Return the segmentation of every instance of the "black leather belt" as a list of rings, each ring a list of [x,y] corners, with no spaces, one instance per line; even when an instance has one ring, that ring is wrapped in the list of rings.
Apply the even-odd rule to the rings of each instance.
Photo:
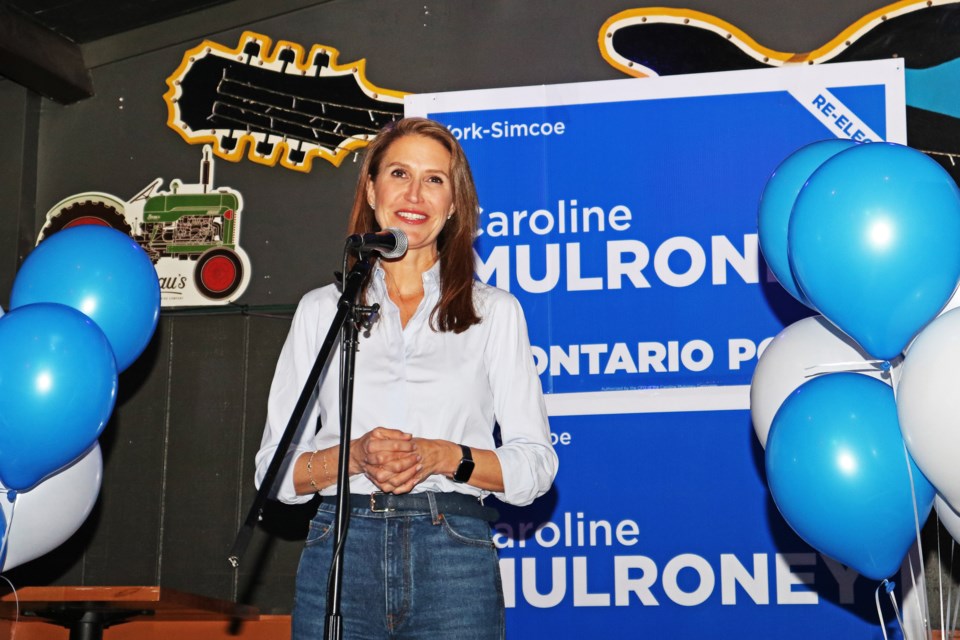
[[[430,512],[431,508],[428,496],[426,492],[395,495],[390,493],[375,492],[370,494],[350,494],[350,508],[367,509],[375,513],[409,511]],[[499,518],[499,513],[495,508],[482,505],[476,497],[454,492],[445,493],[433,492],[438,513],[469,516],[495,523]],[[336,505],[336,496],[324,496],[325,501]]]

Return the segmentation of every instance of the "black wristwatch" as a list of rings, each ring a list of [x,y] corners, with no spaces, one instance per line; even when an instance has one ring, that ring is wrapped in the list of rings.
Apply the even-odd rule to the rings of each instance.
[[[462,456],[457,469],[452,478],[454,482],[463,483],[469,480],[474,470],[475,465],[470,448],[465,445],[461,444]]]

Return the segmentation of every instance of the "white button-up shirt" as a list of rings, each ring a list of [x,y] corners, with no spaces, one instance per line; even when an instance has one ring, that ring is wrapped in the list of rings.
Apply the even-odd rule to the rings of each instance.
[[[559,463],[550,441],[547,414],[530,347],[525,319],[519,303],[511,294],[475,281],[474,300],[481,322],[460,333],[433,331],[429,318],[439,298],[439,263],[423,274],[424,299],[405,327],[401,326],[399,310],[387,294],[383,269],[376,265],[367,294],[369,304],[380,303],[380,315],[367,335],[361,332],[356,360],[351,435],[354,439],[378,426],[398,429],[423,438],[442,439],[482,449],[494,449],[502,468],[504,491],[493,495],[508,504],[525,505],[549,490]],[[269,396],[267,423],[256,459],[256,482],[259,487],[337,310],[340,294],[333,284],[307,293],[299,304],[278,361]],[[293,482],[293,461],[303,453],[338,445],[340,428],[339,367],[340,342],[327,363],[315,399],[306,412],[273,493],[284,503],[308,502],[312,495],[296,495]],[[480,496],[489,493],[435,474],[417,485],[412,491],[460,492]],[[370,493],[379,489],[363,474],[350,477],[350,493]],[[499,443],[494,443],[494,424],[499,424]],[[318,414],[323,428],[314,433]],[[321,493],[335,494],[333,485]]]

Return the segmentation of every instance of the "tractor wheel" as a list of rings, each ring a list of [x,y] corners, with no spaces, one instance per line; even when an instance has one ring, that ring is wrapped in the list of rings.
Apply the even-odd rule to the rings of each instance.
[[[129,236],[132,235],[132,229],[122,212],[111,203],[93,199],[76,201],[64,207],[54,215],[49,217],[41,232],[39,241],[61,230],[79,225],[92,224],[111,227]]]
[[[219,300],[227,298],[237,290],[243,280],[243,265],[238,255],[233,251],[224,247],[220,247],[208,251],[201,255],[194,270],[194,281],[199,292],[208,299]]]

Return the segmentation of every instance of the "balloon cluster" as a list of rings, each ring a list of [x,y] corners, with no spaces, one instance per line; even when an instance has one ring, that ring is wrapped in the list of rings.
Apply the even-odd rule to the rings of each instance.
[[[160,290],[154,267],[142,248],[128,236],[107,226],[83,225],[61,231],[40,243],[28,256],[14,279],[9,311],[0,316],[0,482],[7,493],[0,519],[3,541],[0,565],[5,570],[48,552],[71,536],[90,513],[101,485],[102,461],[98,440],[111,415],[117,395],[118,375],[142,353],[154,333],[159,318]]]
[[[758,226],[761,249],[771,271],[792,296],[819,314],[787,326],[762,353],[751,383],[751,415],[755,431],[764,448],[767,479],[773,500],[789,525],[812,547],[876,580],[895,574],[937,498],[939,511],[956,518],[960,501],[960,438],[960,395],[955,390],[960,380],[960,309],[948,312],[960,277],[960,190],[947,172],[927,155],[903,145],[830,140],[807,145],[786,158],[768,180],[760,200]]]

